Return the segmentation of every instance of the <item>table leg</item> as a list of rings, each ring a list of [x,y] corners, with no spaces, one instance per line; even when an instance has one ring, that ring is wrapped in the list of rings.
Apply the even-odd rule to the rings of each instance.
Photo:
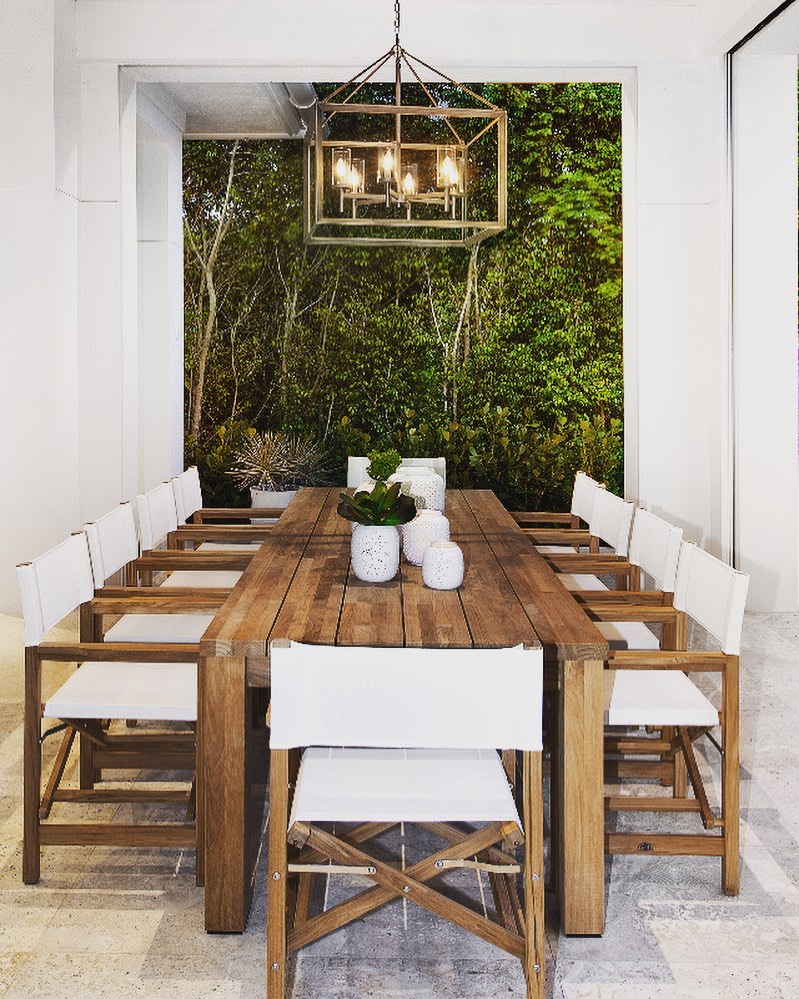
[[[199,696],[198,739],[201,755],[198,766],[201,776],[200,806],[203,810],[205,905],[205,927],[208,932],[243,932],[251,903],[255,863],[260,836],[266,778],[266,741],[263,715],[257,702],[261,693],[246,686],[246,660],[242,657],[201,657],[199,665]]]
[[[597,660],[564,661],[561,668],[559,727],[560,843],[559,897],[562,930],[568,935],[601,935],[604,928],[604,786],[603,763],[603,663]]]

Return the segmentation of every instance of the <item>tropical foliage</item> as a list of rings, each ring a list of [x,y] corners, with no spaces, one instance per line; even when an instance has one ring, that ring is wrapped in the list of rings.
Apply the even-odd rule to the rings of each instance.
[[[217,502],[235,502],[235,490],[228,475],[233,453],[254,428],[286,431],[320,441],[343,483],[346,455],[395,448],[403,455],[445,454],[448,484],[492,487],[508,502],[523,508],[564,502],[575,470],[582,467],[618,488],[622,468],[621,238],[620,89],[614,85],[489,85],[479,88],[509,115],[509,206],[507,231],[471,249],[307,248],[302,241],[302,150],[300,142],[187,142],[184,149],[186,276],[185,319],[188,458],[199,463],[205,486]]]

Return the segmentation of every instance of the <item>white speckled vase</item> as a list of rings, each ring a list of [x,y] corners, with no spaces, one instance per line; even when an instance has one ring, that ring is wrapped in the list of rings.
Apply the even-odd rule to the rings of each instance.
[[[407,561],[414,565],[421,565],[424,552],[429,544],[435,540],[449,540],[450,534],[450,526],[448,521],[441,511],[432,509],[422,509],[415,518],[403,527],[402,536],[403,552]]]
[[[351,547],[352,570],[358,579],[368,582],[384,582],[393,579],[398,572],[400,556],[400,536],[396,526],[379,526],[355,524],[352,534]]]
[[[431,542],[424,551],[422,562],[422,572],[424,584],[431,588],[445,590],[458,588],[463,583],[464,573],[464,561],[463,552],[455,542],[439,540]]]
[[[401,492],[412,497],[416,503],[417,509],[430,509],[443,511],[445,504],[445,490],[443,477],[430,468],[419,466],[400,466],[388,481],[392,483],[397,481],[401,482]]]

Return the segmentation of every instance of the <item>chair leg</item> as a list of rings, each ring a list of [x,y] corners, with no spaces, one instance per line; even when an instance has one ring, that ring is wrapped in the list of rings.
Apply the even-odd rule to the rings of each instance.
[[[23,876],[23,882],[27,884],[37,883],[40,877],[40,828],[39,811],[41,791],[41,662],[36,648],[25,648],[24,760]]]
[[[724,823],[724,853],[722,859],[722,889],[725,894],[736,895],[740,893],[740,861],[739,857],[740,841],[740,772],[739,749],[739,661],[737,656],[728,656],[722,679],[722,812]]]
[[[270,807],[268,844],[267,981],[267,994],[270,999],[284,999],[287,955],[286,917],[287,843],[288,804],[288,751],[276,750],[271,752],[270,773]]]
[[[525,946],[524,969],[527,988],[527,999],[545,999],[545,952],[543,850],[542,767],[541,753],[524,752],[523,757],[523,823],[525,832],[524,893],[524,930]]]

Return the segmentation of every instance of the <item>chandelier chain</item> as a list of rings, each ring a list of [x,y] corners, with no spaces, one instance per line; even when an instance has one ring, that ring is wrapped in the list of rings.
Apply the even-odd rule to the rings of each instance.
[[[395,0],[394,5],[394,16],[395,44],[396,48],[399,52],[400,42],[400,0]]]

